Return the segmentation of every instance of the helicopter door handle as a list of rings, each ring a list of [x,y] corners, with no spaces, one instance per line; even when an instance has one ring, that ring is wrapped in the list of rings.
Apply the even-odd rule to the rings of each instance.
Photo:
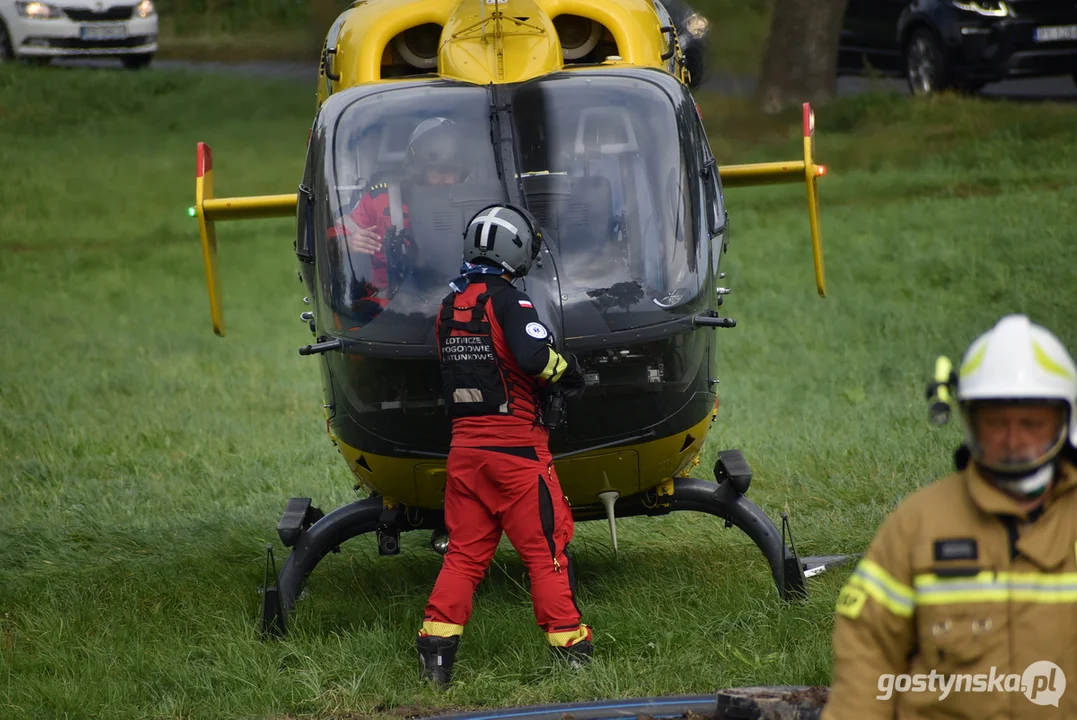
[[[698,326],[718,328],[732,328],[736,327],[736,320],[732,318],[722,317],[718,317],[716,312],[711,311],[693,317],[693,323]]]
[[[335,56],[338,48],[334,47],[331,48],[327,47],[324,52],[323,59],[324,72],[327,79],[335,82],[340,80],[341,78],[340,74],[331,72],[331,56]]]
[[[343,349],[343,343],[339,338],[327,341],[319,342],[299,348],[299,354],[302,356],[325,353],[334,350],[339,350]]]
[[[662,54],[661,59],[668,60],[676,54],[676,30],[670,24],[660,29],[663,34],[669,34],[670,40],[670,46],[669,50]]]

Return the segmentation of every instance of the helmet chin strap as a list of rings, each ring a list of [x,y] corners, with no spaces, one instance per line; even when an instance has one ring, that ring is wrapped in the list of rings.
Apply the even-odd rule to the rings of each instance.
[[[986,473],[995,483],[1008,492],[1030,499],[1037,498],[1045,492],[1055,473],[1055,461],[1051,461],[1032,472],[1020,475],[1014,475],[990,471]]]

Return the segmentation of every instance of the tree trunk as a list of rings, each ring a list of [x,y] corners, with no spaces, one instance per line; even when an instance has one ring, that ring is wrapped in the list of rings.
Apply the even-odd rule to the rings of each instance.
[[[806,102],[822,105],[836,97],[838,47],[845,9],[849,0],[776,0],[774,8],[769,37],[756,98],[758,104],[764,112],[774,114],[785,108]]]

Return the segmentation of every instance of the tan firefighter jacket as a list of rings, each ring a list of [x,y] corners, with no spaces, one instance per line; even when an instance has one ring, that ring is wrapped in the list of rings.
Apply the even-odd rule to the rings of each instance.
[[[838,598],[834,638],[835,663],[830,698],[820,720],[925,719],[1077,719],[1077,466],[1060,459],[1058,475],[1041,511],[1020,512],[1016,503],[977,474],[971,465],[909,495],[886,519]]]

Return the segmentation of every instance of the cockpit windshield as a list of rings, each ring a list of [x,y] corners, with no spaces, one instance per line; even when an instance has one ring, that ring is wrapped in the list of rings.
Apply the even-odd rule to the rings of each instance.
[[[329,216],[326,231],[331,305],[345,331],[377,322],[381,342],[423,342],[439,304],[462,261],[462,231],[467,220],[484,207],[501,200],[502,192],[490,139],[489,101],[485,88],[436,83],[389,90],[359,97],[340,113],[327,148]]]
[[[669,96],[658,85],[632,76],[565,74],[522,85],[514,96],[515,135],[520,152],[518,164],[528,205],[545,229],[547,240],[558,252],[559,277],[568,335],[584,332],[584,328],[568,328],[569,317],[587,305],[601,313],[609,330],[618,330],[670,319],[664,310],[694,297],[698,291],[697,263],[700,246],[692,196],[696,188],[683,153],[681,136]]]
[[[521,84],[511,92],[511,134],[517,149],[502,168],[542,226],[553,262],[533,269],[527,280],[528,293],[544,292],[564,315],[566,337],[601,333],[667,321],[670,309],[698,294],[700,241],[692,195],[694,188],[672,99],[659,85],[637,77],[612,74],[563,73]],[[339,111],[326,135],[327,216],[320,268],[339,331],[379,342],[426,343],[432,339],[433,318],[461,264],[463,226],[480,209],[503,200],[504,190],[492,144],[490,95],[487,88],[441,81],[363,94]]]

